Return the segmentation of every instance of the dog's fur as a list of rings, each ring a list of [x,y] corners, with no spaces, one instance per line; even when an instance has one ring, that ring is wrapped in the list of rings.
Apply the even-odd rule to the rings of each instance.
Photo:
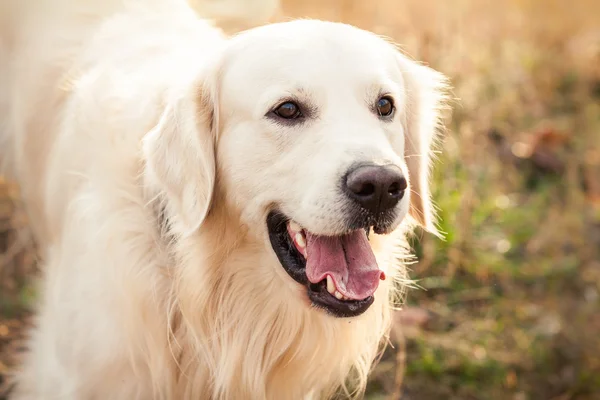
[[[1,46],[0,141],[5,170],[19,182],[41,253],[44,277],[38,323],[15,395],[15,399],[298,399],[330,397],[341,386],[360,396],[369,370],[388,332],[392,302],[397,292],[392,281],[404,278],[401,242],[414,222],[435,233],[428,187],[428,173],[445,79],[439,74],[408,59],[378,36],[346,25],[305,20],[263,26],[227,39],[179,0],[90,1],[41,0],[30,6],[29,1],[7,0]],[[356,160],[392,161],[408,175],[412,194],[401,201],[394,232],[371,239],[380,268],[389,276],[378,288],[373,306],[357,318],[337,318],[310,306],[305,289],[287,275],[271,249],[264,218],[274,205],[315,233],[340,234],[344,228],[339,196],[334,190],[341,171]],[[286,126],[263,117],[279,97],[298,96],[313,106],[315,117],[299,126]],[[382,86],[394,95],[398,112],[391,122],[381,122],[366,105]]]

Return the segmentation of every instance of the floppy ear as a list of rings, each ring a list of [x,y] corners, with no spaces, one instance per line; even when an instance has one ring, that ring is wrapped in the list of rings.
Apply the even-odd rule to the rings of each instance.
[[[401,70],[403,74],[407,94],[405,120],[405,154],[411,187],[411,202],[409,213],[416,223],[435,235],[440,236],[435,223],[435,212],[431,201],[429,185],[430,172],[434,147],[438,133],[441,127],[441,113],[446,96],[447,80],[443,75],[425,66],[420,65],[400,54],[398,56]]]
[[[143,149],[148,177],[166,196],[167,206],[174,221],[184,230],[184,234],[189,234],[198,229],[208,214],[210,208],[215,182],[216,167],[215,156],[215,112],[215,102],[209,90],[201,86],[167,102],[166,107],[158,123],[144,138]]]

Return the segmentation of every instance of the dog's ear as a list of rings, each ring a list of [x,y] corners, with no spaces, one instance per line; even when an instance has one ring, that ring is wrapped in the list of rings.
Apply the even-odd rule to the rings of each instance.
[[[216,99],[208,85],[195,85],[195,88],[168,100],[158,123],[144,138],[143,149],[146,165],[147,177],[166,195],[167,205],[171,215],[184,234],[189,234],[198,229],[206,217],[210,209],[216,178],[215,143],[216,139]]]
[[[441,236],[436,227],[434,207],[432,203],[429,186],[430,172],[434,146],[441,127],[442,117],[441,112],[445,104],[447,89],[447,79],[440,73],[428,67],[420,65],[401,54],[398,54],[399,64],[403,75],[406,92],[405,137],[404,155],[406,160],[411,188],[411,201],[409,214],[417,224],[435,235]]]

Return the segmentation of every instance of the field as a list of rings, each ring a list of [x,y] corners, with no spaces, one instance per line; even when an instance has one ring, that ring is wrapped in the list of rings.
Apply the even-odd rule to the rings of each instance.
[[[292,17],[311,17],[347,22],[392,38],[409,54],[449,76],[453,86],[452,113],[448,113],[447,127],[436,166],[433,187],[445,241],[418,231],[413,243],[419,262],[409,266],[414,283],[403,311],[397,313],[392,344],[373,373],[366,399],[410,399],[575,400],[600,399],[600,3],[596,0],[561,1],[557,0],[453,0],[361,0],[284,0],[280,20]],[[0,181],[0,253],[0,327],[0,396],[2,400],[2,376],[12,368],[21,343],[19,339],[35,294],[31,277],[35,275],[35,263],[23,215],[18,212],[18,193],[14,185]]]

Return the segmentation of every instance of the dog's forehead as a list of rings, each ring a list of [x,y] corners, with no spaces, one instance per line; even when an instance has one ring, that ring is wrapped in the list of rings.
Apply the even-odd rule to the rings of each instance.
[[[343,50],[365,55],[370,49],[372,54],[391,48],[390,44],[381,37],[373,33],[347,24],[315,20],[297,20],[293,21],[271,24],[252,29],[234,36],[230,41],[237,52],[250,48],[254,51],[258,49],[268,50],[272,48],[283,50],[305,49],[304,50],[323,48]]]
[[[247,86],[249,90],[280,84],[302,87],[321,86],[325,84],[329,87],[351,84],[356,85],[371,85],[375,82],[396,78],[399,74],[395,60],[396,54],[393,46],[372,33],[345,24],[308,20],[302,20],[265,26],[241,34],[233,39],[226,57],[227,61],[224,66],[223,84],[227,87]]]

